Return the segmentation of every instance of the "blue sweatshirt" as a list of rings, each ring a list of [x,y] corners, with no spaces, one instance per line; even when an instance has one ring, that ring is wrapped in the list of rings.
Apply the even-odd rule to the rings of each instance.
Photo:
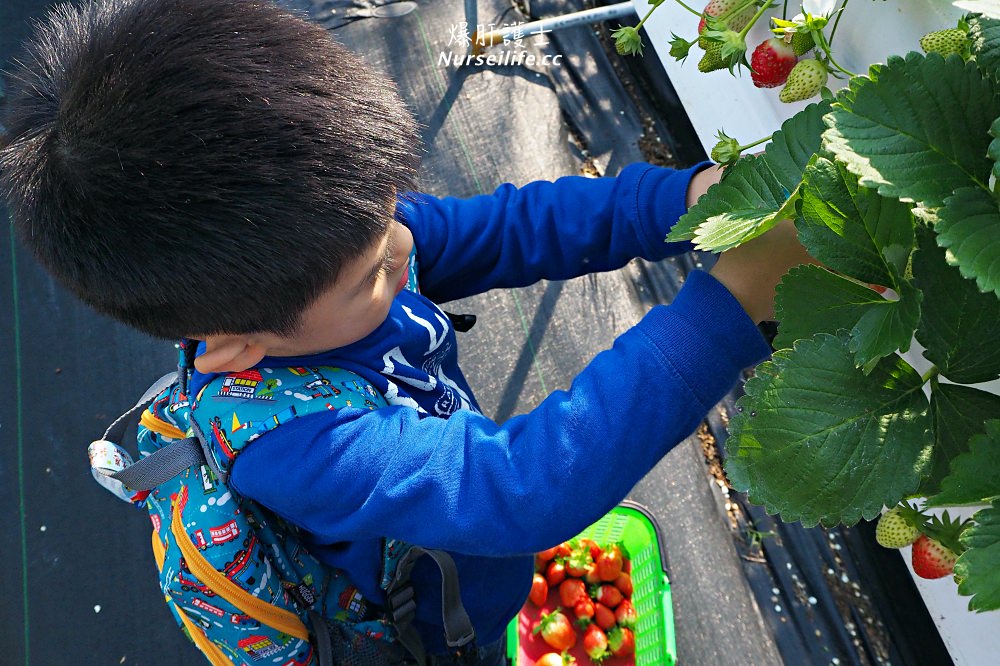
[[[766,358],[770,347],[730,292],[706,272],[692,273],[671,306],[655,306],[640,322],[593,359],[567,389],[554,392],[532,411],[498,424],[483,415],[458,365],[454,328],[436,304],[502,287],[515,287],[616,269],[636,257],[655,260],[692,249],[688,243],[666,244],[663,237],[684,211],[688,182],[700,166],[680,172],[636,162],[616,176],[595,179],[573,176],[516,187],[505,183],[492,194],[463,199],[415,194],[397,201],[397,218],[411,229],[417,253],[421,294],[404,291],[395,298],[386,321],[367,337],[348,346],[305,357],[267,357],[257,367],[338,366],[364,376],[384,394],[391,406],[372,411],[350,408],[301,417],[261,437],[243,451],[231,470],[230,487],[304,529],[309,549],[325,563],[346,571],[365,597],[385,603],[378,586],[381,536],[451,551],[460,573],[462,599],[483,645],[499,638],[528,595],[533,569],[532,554],[572,537],[614,507],[671,448],[691,433],[712,406],[733,387],[742,369]],[[418,605],[415,623],[429,652],[444,652],[439,577],[433,563],[424,557],[412,574]],[[199,391],[213,376],[195,374],[192,390]],[[573,492],[586,479],[587,493]]]

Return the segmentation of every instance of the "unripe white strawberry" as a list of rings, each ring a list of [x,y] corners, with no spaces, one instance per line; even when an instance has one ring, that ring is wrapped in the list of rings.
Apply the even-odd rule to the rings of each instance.
[[[817,59],[807,59],[798,62],[790,72],[784,87],[779,94],[779,101],[787,103],[809,99],[820,93],[828,79],[828,71],[826,66]]]
[[[903,507],[897,505],[881,516],[876,527],[875,537],[877,542],[885,548],[904,548],[917,540],[921,533],[917,526],[910,521],[904,513]]]

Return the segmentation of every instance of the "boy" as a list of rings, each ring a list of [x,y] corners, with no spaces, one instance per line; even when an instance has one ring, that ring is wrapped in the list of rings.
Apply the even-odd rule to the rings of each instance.
[[[379,603],[379,540],[386,536],[451,552],[459,571],[463,602],[475,626],[482,664],[502,664],[503,630],[527,597],[534,553],[570,537],[612,508],[733,387],[741,369],[763,360],[770,350],[754,325],[772,315],[774,287],[787,268],[808,260],[789,222],[720,258],[711,274],[694,272],[670,307],[657,306],[581,372],[569,390],[555,392],[533,411],[498,425],[483,415],[457,364],[454,329],[436,304],[493,289],[616,269],[637,256],[655,260],[691,248],[662,242],[673,222],[721,175],[714,166],[675,171],[635,163],[611,179],[564,178],[468,199],[438,198],[413,192],[419,142],[416,126],[391,84],[329,38],[325,31],[267,3],[242,0],[105,0],[78,8],[62,7],[42,26],[15,81],[8,145],[0,154],[2,187],[20,237],[61,282],[98,310],[154,336],[203,340],[191,389],[194,395],[218,373],[268,367],[338,366],[374,383],[391,406],[373,411],[348,408],[296,419],[254,441],[231,468],[230,487],[302,528],[312,553],[346,572],[366,597]],[[445,655],[440,614],[440,577],[426,557],[414,569],[418,630],[430,654]],[[403,290],[415,265],[422,294]]]

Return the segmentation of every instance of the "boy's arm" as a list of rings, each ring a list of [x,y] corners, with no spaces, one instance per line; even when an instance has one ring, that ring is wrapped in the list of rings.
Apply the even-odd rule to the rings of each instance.
[[[654,260],[691,250],[690,243],[664,243],[665,235],[690,204],[717,176],[715,168],[703,172],[708,162],[680,171],[637,162],[624,168],[617,177],[589,178],[568,175],[553,182],[536,181],[519,188],[507,183],[490,194],[463,199],[412,193],[413,201],[399,198],[399,212],[413,232],[419,257],[421,290],[432,300],[443,302],[487,291],[492,288],[525,286],[541,279],[566,279],[584,274],[617,269],[636,257]]]
[[[422,415],[410,408],[394,406],[371,411],[347,409],[302,417],[265,435],[239,456],[230,479],[235,491],[256,500],[328,543],[389,535],[422,545],[481,555],[505,555],[538,551],[573,535],[614,506],[675,445],[691,433],[707,412],[736,383],[741,369],[765,358],[770,349],[737,300],[711,275],[698,271],[691,274],[672,305],[654,307],[637,325],[619,337],[612,348],[598,355],[574,380],[569,390],[554,392],[532,411],[499,425],[480,414],[462,410],[445,419]]]

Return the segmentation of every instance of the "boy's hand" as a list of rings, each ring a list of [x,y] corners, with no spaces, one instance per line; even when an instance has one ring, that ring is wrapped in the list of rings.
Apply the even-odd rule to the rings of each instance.
[[[731,250],[722,253],[710,273],[732,293],[755,323],[774,318],[775,289],[782,276],[791,268],[802,263],[818,264],[797,240],[797,232],[792,221],[785,219],[761,236]],[[686,202],[689,209],[714,184],[722,178],[723,168],[717,165],[698,172],[691,180],[687,192]]]
[[[798,241],[796,228],[791,220],[784,219],[768,232],[736,248],[723,252],[710,273],[730,291],[755,323],[774,318],[775,289],[782,276],[792,267],[805,263],[818,264]]]

